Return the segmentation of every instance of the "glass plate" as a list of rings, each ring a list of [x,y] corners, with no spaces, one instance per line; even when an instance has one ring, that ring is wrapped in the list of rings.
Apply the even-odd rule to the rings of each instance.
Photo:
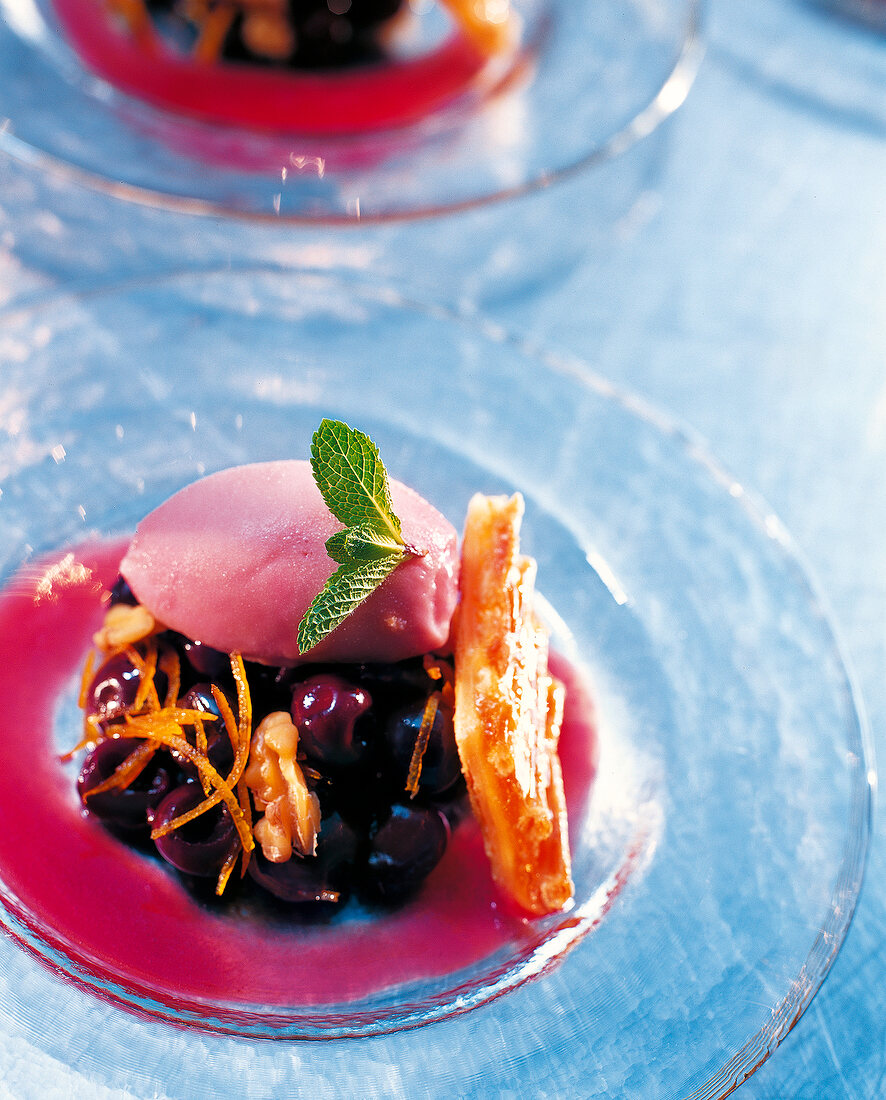
[[[514,0],[525,23],[524,48],[514,70],[488,88],[466,95],[417,124],[375,133],[334,138],[277,136],[205,124],[153,108],[122,93],[89,73],[59,34],[49,0],[0,0],[0,67],[5,74],[0,99],[0,149],[41,168],[65,172],[84,183],[125,198],[192,212],[311,222],[363,221],[459,209],[535,189],[574,169],[613,156],[650,131],[684,100],[698,64],[696,0]]]
[[[718,0],[710,8],[709,39],[712,49],[758,82],[789,97],[824,110],[840,122],[878,131],[886,127],[886,5],[880,0],[745,0],[741,3]]]
[[[871,783],[865,728],[828,618],[780,523],[720,469],[695,439],[577,363],[529,349],[497,330],[412,305],[389,290],[350,278],[230,270],[142,282],[91,295],[59,296],[1,319],[0,354],[5,384],[0,413],[0,578],[4,583],[43,554],[123,532],[170,491],[213,469],[240,462],[305,454],[311,432],[323,414],[341,417],[371,432],[393,475],[406,479],[459,524],[470,493],[520,490],[526,497],[525,546],[539,561],[540,587],[552,610],[556,643],[586,676],[596,705],[599,760],[594,786],[571,807],[577,894],[573,911],[532,925],[497,951],[465,967],[318,1005],[242,1003],[234,983],[228,998],[184,1006],[172,991],[110,971],[115,941],[129,926],[124,912],[95,933],[99,958],[60,936],[52,918],[22,911],[0,866],[5,937],[0,943],[0,1022],[5,1080],[125,1091],[126,1095],[278,1096],[289,1087],[320,1096],[568,1095],[604,1097],[724,1096],[766,1059],[808,1006],[842,944],[858,896],[869,832]],[[71,744],[74,683],[54,711],[56,744]],[[383,943],[388,919],[355,916],[357,931],[373,919]]]

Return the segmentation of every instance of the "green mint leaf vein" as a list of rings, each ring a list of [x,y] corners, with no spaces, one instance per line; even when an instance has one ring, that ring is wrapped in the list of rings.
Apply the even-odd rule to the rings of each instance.
[[[313,648],[367,598],[405,558],[424,553],[403,542],[400,519],[394,514],[387,474],[376,446],[368,436],[340,421],[324,419],[314,434],[311,447],[311,464],[315,480],[328,509],[345,527],[328,538],[325,545],[330,558],[339,566],[311,603],[298,627],[297,642],[301,654]]]
[[[326,582],[307,610],[299,626],[297,640],[299,650],[302,654],[315,646],[360,605],[397,566],[404,555],[398,554],[363,562],[342,564]]]
[[[345,564],[352,561],[368,561],[391,555],[397,555],[402,558],[405,553],[403,544],[395,541],[384,532],[380,532],[368,525],[360,525],[335,533],[326,542],[327,553],[336,563]]]
[[[389,491],[387,475],[376,446],[368,436],[340,421],[324,419],[314,434],[311,447],[311,463],[315,480],[327,506],[335,517],[347,527],[364,525],[388,534],[398,545],[403,546],[399,520],[394,513]]]

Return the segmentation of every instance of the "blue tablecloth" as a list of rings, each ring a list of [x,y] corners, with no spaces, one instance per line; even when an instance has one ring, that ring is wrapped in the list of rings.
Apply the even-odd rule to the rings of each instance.
[[[789,528],[828,599],[859,681],[877,750],[886,757],[886,208],[886,125],[827,105],[760,70],[735,48],[714,5],[708,51],[688,102],[651,143],[629,203],[593,232],[563,278],[525,286],[520,297],[480,295],[484,312],[551,347],[578,353],[604,375],[696,429],[740,482],[767,500]],[[325,235],[279,227],[241,226],[142,209],[80,189],[5,158],[0,161],[0,302],[23,301],[58,283],[104,281],[178,266],[209,266],[250,256],[281,263],[376,265],[423,296],[471,302],[470,287],[423,279],[418,267],[423,237],[451,232],[445,221]],[[881,947],[886,918],[886,864],[881,827],[877,824],[861,903],[841,954],[816,1001],[775,1054],[739,1091],[748,1098],[821,1097],[872,1098],[886,1094],[886,956]],[[545,197],[544,217],[574,217],[568,186],[553,187]],[[838,52],[846,29],[822,19],[820,32]],[[11,1097],[29,1095],[21,1078],[9,1085]],[[635,170],[636,151],[614,173]]]

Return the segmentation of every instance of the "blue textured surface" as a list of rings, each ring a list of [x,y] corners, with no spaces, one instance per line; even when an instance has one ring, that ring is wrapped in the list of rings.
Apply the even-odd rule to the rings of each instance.
[[[689,101],[660,137],[610,168],[607,217],[577,202],[578,185],[566,184],[514,208],[501,230],[519,234],[521,219],[550,218],[559,229],[569,223],[584,251],[557,280],[549,263],[537,284],[525,279],[520,300],[497,297],[488,285],[427,267],[444,237],[471,232],[469,218],[368,231],[325,234],[236,226],[139,209],[82,192],[4,160],[0,166],[0,284],[5,301],[26,297],[58,282],[106,280],[178,266],[206,266],[251,255],[283,264],[344,265],[381,271],[429,298],[482,299],[487,313],[547,345],[579,353],[597,369],[697,429],[739,481],[765,497],[788,526],[822,585],[857,673],[880,757],[886,755],[886,503],[883,484],[886,462],[886,143],[870,112],[856,115],[760,70],[719,7],[736,0],[720,0],[711,15],[712,45]],[[886,859],[878,823],[861,904],[840,956],[812,1007],[774,1055],[737,1094],[767,1100],[824,1097],[876,1098],[886,1089],[886,1056],[883,933],[886,922]],[[87,1095],[84,1085],[49,1054],[36,1054],[11,1038],[0,1095],[47,1096]],[[844,27],[822,21],[816,31],[834,59],[846,43]],[[270,1069],[269,1087],[299,1076],[298,1055]],[[132,1079],[150,1095],[165,1096],[150,1068],[132,1066]],[[89,1035],[79,1035],[72,1065],[89,1064]],[[88,1096],[128,1096],[108,1081],[96,1081]],[[40,973],[23,975],[41,997],[52,987]],[[501,237],[502,265],[520,243]],[[516,1074],[509,1087],[520,1096],[521,1080]],[[791,37],[778,44],[790,54]]]

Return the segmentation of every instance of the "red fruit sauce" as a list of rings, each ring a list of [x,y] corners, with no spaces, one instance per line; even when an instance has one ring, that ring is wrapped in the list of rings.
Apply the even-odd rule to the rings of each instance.
[[[543,938],[538,923],[511,909],[492,883],[477,825],[469,818],[455,829],[446,855],[413,901],[397,911],[341,917],[326,925],[291,924],[238,911],[237,902],[210,908],[190,895],[175,872],[115,838],[83,811],[74,786],[80,761],[62,764],[59,753],[79,740],[79,726],[59,732],[63,745],[54,742],[54,715],[61,698],[75,699],[83,663],[103,614],[102,592],[114,582],[124,545],[97,544],[30,565],[0,595],[0,695],[5,713],[0,745],[0,899],[40,940],[60,950],[84,973],[179,1009],[204,1001],[273,1007],[341,1005],[408,982],[444,977],[479,962],[503,948],[520,957]],[[573,826],[579,826],[595,773],[596,743],[592,704],[575,673],[560,659],[554,672],[566,681],[568,696],[560,751]]]
[[[282,71],[228,62],[198,63],[159,44],[149,50],[115,22],[99,0],[53,0],[54,9],[63,31],[90,69],[117,87],[161,107],[208,121],[273,131],[312,134],[356,133],[412,123],[458,97],[473,84],[489,60],[461,34],[454,34],[435,49],[419,57],[324,73]]]

